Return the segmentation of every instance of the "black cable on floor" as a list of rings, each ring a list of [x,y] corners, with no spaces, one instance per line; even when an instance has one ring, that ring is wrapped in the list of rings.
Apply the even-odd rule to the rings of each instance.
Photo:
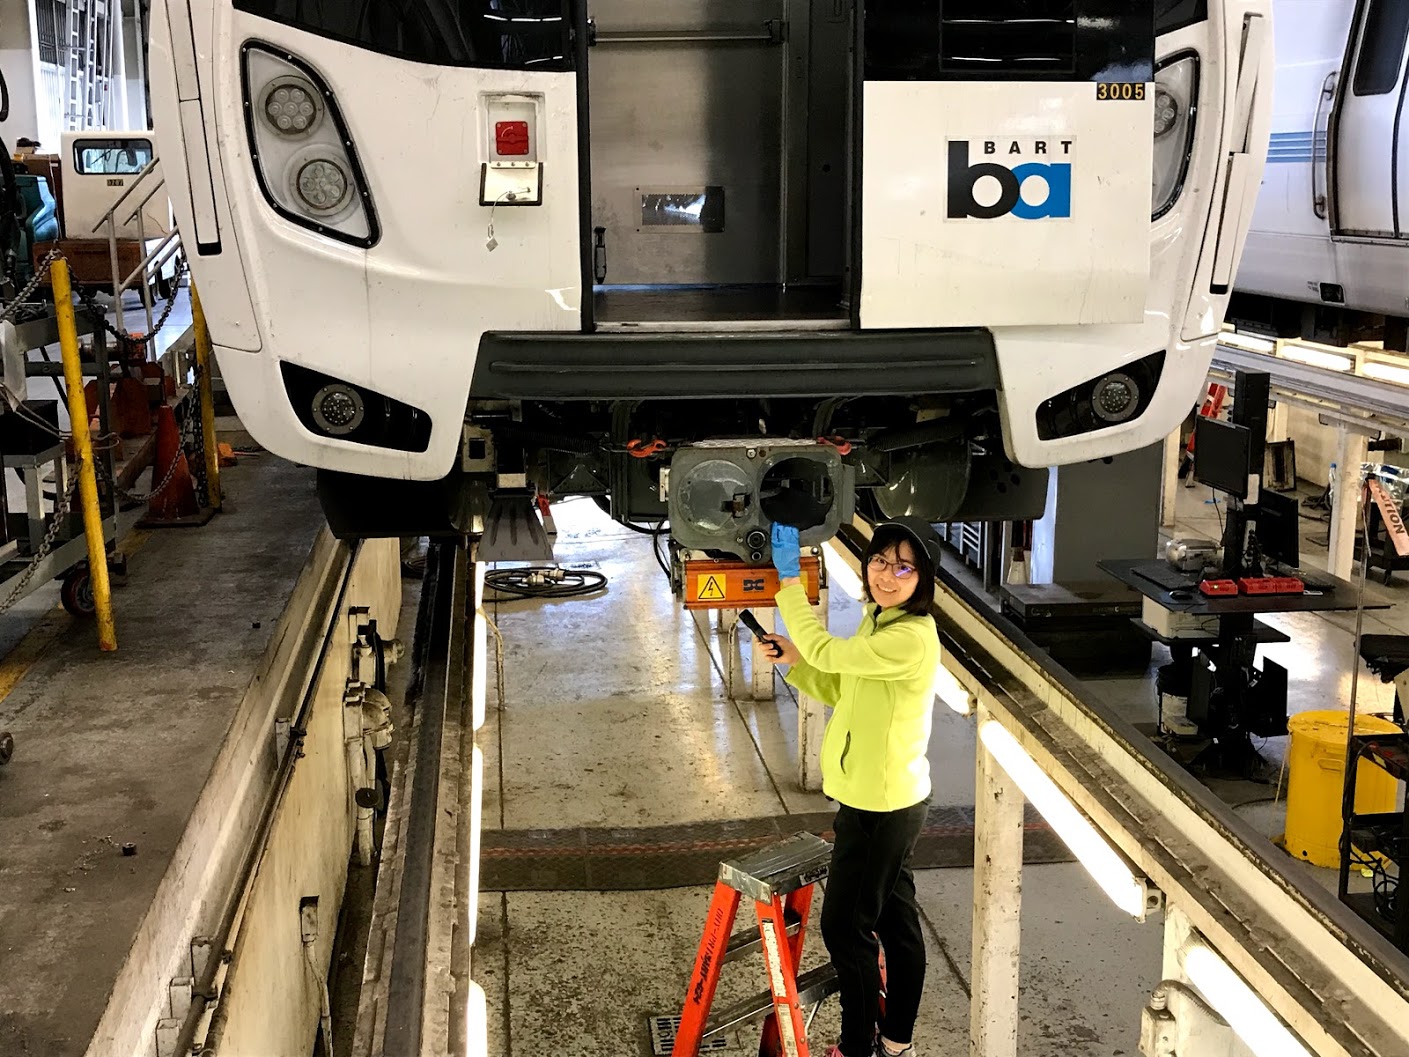
[[[503,599],[556,599],[582,597],[605,589],[608,579],[603,573],[589,570],[525,568],[488,571],[485,577],[485,586],[493,590]]]

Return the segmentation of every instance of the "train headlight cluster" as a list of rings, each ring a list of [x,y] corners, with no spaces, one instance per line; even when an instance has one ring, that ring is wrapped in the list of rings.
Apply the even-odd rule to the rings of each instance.
[[[362,246],[372,246],[378,235],[372,203],[349,135],[332,93],[315,73],[290,54],[248,42],[243,49],[243,82],[247,129],[253,161],[265,199],[285,219],[329,237]]]
[[[1154,135],[1156,139],[1161,139],[1168,135],[1176,126],[1183,105],[1174,94],[1162,86],[1157,85],[1154,112]]]
[[[312,159],[297,168],[294,185],[299,198],[309,211],[321,215],[335,213],[342,209],[348,198],[350,189],[349,176],[335,161],[322,157]]]
[[[1157,220],[1173,207],[1182,192],[1193,146],[1199,82],[1199,61],[1197,55],[1191,52],[1171,57],[1158,66],[1156,76],[1153,135],[1154,139],[1154,163],[1152,185],[1152,217]]]
[[[261,117],[276,132],[285,136],[304,136],[314,131],[322,121],[324,110],[321,98],[311,84],[302,78],[277,79],[265,90],[261,107]]]

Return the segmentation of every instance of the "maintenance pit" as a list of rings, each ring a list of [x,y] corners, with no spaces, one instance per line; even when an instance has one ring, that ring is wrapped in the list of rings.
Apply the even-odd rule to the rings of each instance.
[[[499,708],[491,673],[489,714],[477,740],[485,752],[485,819],[475,977],[486,989],[490,1054],[559,1050],[592,1055],[651,1053],[647,1015],[677,1016],[719,862],[805,829],[828,835],[835,804],[798,786],[796,693],[768,673],[766,699],[755,700],[748,632],[721,627],[716,613],[683,611],[663,589],[666,580],[651,558],[651,540],[606,520],[589,501],[555,507],[560,562],[605,573],[611,586],[602,597],[552,602],[486,600],[486,612],[505,638],[505,692]],[[1157,926],[1124,921],[1035,813],[1029,818],[1020,1053],[1109,1054],[1131,1044],[1118,1009],[1138,1006],[1157,981],[1162,940]],[[935,785],[930,821],[920,843],[918,884],[927,927],[929,975],[915,1044],[925,1054],[967,1053],[974,785],[973,724],[936,701],[930,758]],[[725,967],[716,1008],[756,993],[765,982],[757,957]],[[861,606],[834,589],[828,604],[832,628],[851,630]],[[838,1031],[834,998],[819,1011],[808,1036],[818,1045]],[[757,1049],[758,1027],[752,1023],[730,1033],[735,1053]],[[816,934],[804,946],[803,972],[826,962]]]

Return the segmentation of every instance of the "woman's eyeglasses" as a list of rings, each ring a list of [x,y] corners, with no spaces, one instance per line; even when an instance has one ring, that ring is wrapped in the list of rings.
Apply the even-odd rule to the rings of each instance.
[[[915,573],[915,569],[912,565],[901,562],[893,562],[876,553],[869,560],[869,565],[872,570],[879,571],[887,568],[896,579],[903,580],[908,579]]]

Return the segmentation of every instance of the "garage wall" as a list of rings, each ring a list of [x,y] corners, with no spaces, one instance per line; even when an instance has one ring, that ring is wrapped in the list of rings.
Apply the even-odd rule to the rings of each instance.
[[[226,985],[209,1042],[223,1057],[269,1057],[312,1053],[323,992],[300,938],[300,900],[308,896],[318,897],[318,937],[312,958],[325,974],[330,961],[354,839],[356,810],[351,798],[344,735],[344,698],[357,626],[374,617],[386,639],[395,635],[400,606],[399,543],[390,538],[362,542],[343,598],[343,626],[335,633],[319,671],[301,756],[289,782],[249,894]]]
[[[0,0],[0,67],[9,89],[10,105],[9,119],[0,124],[0,137],[12,151],[19,137],[38,138],[39,124],[37,113],[36,84],[38,73],[36,65],[37,41],[35,37],[32,0]]]

